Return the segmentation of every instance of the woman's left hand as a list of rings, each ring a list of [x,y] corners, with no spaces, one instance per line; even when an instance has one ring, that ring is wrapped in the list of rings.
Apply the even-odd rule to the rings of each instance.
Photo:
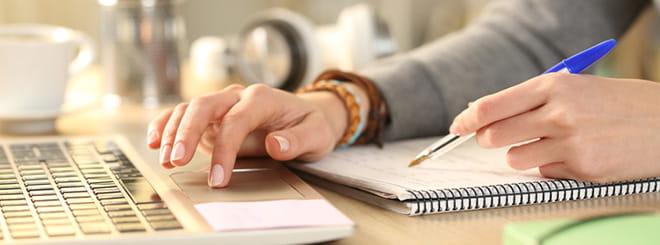
[[[480,98],[455,118],[450,130],[452,134],[465,135],[475,132],[478,143],[483,147],[494,148],[520,143],[524,144],[510,148],[507,154],[507,162],[514,169],[523,170],[538,167],[543,176],[555,178],[567,178],[600,183],[660,176],[660,84],[648,81],[629,79],[614,79],[588,75],[554,73],[536,77],[511,88]]]

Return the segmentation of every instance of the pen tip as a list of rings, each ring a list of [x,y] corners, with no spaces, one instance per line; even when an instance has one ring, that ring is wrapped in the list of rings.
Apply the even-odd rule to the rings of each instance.
[[[424,155],[420,157],[415,159],[409,163],[408,167],[412,167],[418,165],[424,161],[428,159],[429,159],[429,155]]]

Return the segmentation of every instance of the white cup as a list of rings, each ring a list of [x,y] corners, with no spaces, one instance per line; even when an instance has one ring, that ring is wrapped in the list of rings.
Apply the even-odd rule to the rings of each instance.
[[[57,26],[34,24],[14,24],[10,25],[0,25],[0,129],[17,133],[41,133],[54,130],[54,121],[62,112],[67,84],[70,77],[75,75],[91,64],[95,56],[94,44],[88,36],[80,32]]]

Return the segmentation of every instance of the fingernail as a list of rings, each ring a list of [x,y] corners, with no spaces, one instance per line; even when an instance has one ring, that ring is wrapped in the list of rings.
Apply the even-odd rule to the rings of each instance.
[[[209,179],[209,183],[208,183],[210,187],[216,187],[222,184],[222,183],[224,179],[224,172],[223,168],[221,164],[213,164],[211,171],[211,175]]]
[[[170,162],[170,158],[169,160],[171,150],[171,146],[168,144],[169,145],[165,145],[161,148],[160,161],[161,163]]]
[[[149,143],[152,143],[156,141],[158,135],[156,130],[150,130],[148,133],[148,139]]]
[[[172,165],[172,164],[168,162],[165,162],[161,163],[161,166],[166,169],[172,169],[176,167]]]
[[[179,142],[177,143],[176,143],[173,149],[171,157],[172,160],[179,160],[184,158],[185,154],[185,148],[183,143]]]
[[[277,141],[280,147],[280,151],[282,152],[286,152],[288,151],[290,146],[289,141],[285,138],[281,136],[274,136],[274,137]]]

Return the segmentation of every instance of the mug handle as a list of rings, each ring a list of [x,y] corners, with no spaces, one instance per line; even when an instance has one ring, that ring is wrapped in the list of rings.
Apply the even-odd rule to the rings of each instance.
[[[79,49],[78,54],[70,64],[69,67],[69,73],[71,77],[81,72],[93,62],[96,56],[95,49],[94,41],[90,37],[83,33],[78,31],[72,31],[71,35],[73,40],[78,43]]]

